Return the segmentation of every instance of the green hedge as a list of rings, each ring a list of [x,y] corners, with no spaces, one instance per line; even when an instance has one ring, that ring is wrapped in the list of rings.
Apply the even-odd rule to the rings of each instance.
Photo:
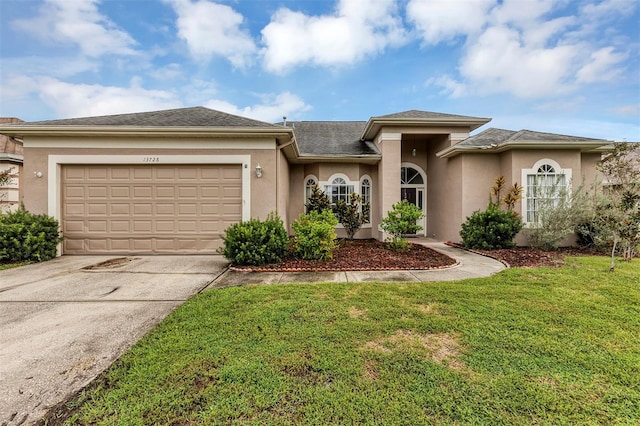
[[[515,245],[513,240],[518,232],[522,229],[523,225],[522,219],[517,213],[510,210],[506,211],[502,211],[496,205],[492,204],[484,211],[475,211],[462,225],[462,229],[460,232],[464,246],[468,248],[489,250],[492,249],[509,248]]]
[[[55,257],[57,245],[61,240],[58,221],[44,214],[37,215],[27,212],[22,206],[20,209],[0,216],[0,260],[8,262],[36,262],[48,260]]]
[[[220,251],[230,262],[239,265],[260,265],[278,262],[287,254],[288,236],[282,221],[277,214],[271,212],[265,221],[254,219],[232,225],[226,230],[223,239],[223,246]]]
[[[293,222],[292,227],[295,234],[294,238],[293,253],[295,257],[310,260],[323,260],[332,258],[333,252],[337,245],[335,240],[337,236],[335,229],[338,221],[334,214],[329,210],[325,210],[320,213],[316,211],[312,211],[306,214],[301,214],[297,220]]]

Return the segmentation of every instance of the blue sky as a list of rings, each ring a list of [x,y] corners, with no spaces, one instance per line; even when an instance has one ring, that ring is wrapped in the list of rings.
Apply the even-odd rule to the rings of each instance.
[[[28,121],[157,110],[200,105],[269,122],[280,121],[283,115],[290,120],[366,120],[370,117],[413,109],[494,118],[488,126],[514,130],[527,129],[618,140],[640,141],[640,2],[636,0],[373,0],[306,1],[110,0],[0,0],[0,116],[14,116]]]

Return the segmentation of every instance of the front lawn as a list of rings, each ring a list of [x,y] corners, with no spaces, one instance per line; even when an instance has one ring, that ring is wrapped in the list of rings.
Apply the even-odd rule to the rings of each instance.
[[[460,282],[376,284],[296,284],[232,288],[210,291],[191,299],[146,336],[87,389],[60,409],[72,424],[314,424],[635,424],[640,423],[640,274],[638,261],[619,263],[615,273],[609,273],[607,257],[570,257],[562,268],[510,269],[488,278]],[[48,423],[55,423],[55,413],[50,414]]]

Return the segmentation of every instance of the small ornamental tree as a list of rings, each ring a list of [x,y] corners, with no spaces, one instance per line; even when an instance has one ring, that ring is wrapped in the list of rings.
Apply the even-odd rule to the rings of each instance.
[[[318,185],[314,184],[311,188],[311,193],[305,206],[306,210],[306,213],[310,213],[314,211],[320,213],[326,210],[331,210],[331,201],[329,197]]]
[[[347,239],[352,240],[355,234],[361,227],[364,223],[368,223],[368,215],[365,206],[361,206],[361,196],[355,192],[350,195],[350,201],[348,203],[343,200],[338,200],[334,211],[339,221],[343,226],[347,234]]]
[[[404,199],[392,206],[392,210],[387,213],[387,216],[382,219],[380,227],[392,236],[388,240],[390,249],[394,251],[404,251],[408,250],[410,246],[408,242],[404,239],[404,235],[413,234],[422,229],[422,226],[418,225],[417,221],[423,218],[424,214],[420,208]]]

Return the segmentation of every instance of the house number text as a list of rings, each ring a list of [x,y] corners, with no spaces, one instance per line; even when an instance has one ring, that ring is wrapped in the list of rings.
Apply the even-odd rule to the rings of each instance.
[[[149,157],[143,157],[143,162],[146,163],[155,163],[159,162],[159,157],[155,156],[156,157],[153,156]]]

